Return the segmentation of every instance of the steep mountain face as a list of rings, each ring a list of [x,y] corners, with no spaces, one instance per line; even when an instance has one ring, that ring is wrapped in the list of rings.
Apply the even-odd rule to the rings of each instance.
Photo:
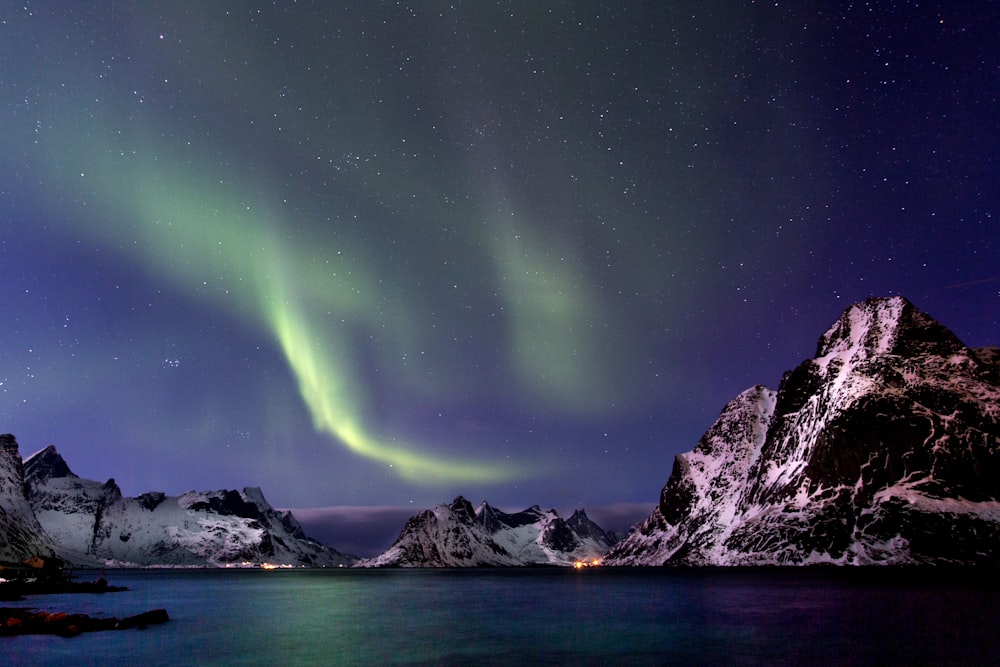
[[[604,562],[617,565],[872,564],[1000,563],[1000,355],[996,348],[970,349],[940,324],[902,298],[872,299],[850,307],[819,340],[816,356],[785,374],[777,393],[760,386],[744,391],[729,404],[692,452],[678,456],[654,514],[611,550]]]
[[[113,478],[104,483],[80,478],[73,473],[54,447],[49,446],[24,461],[25,476],[31,508],[45,532],[53,538],[58,556],[74,564],[218,566],[243,562],[314,566],[334,566],[351,563],[353,559],[307,538],[296,520],[288,512],[280,513],[272,508],[257,487],[240,491],[189,492],[176,497],[153,491],[134,498],[123,497]]]
[[[409,520],[392,546],[378,557],[358,562],[362,567],[452,567],[554,565],[570,565],[577,561],[598,558],[610,547],[612,538],[588,518],[583,510],[577,510],[567,522],[553,510],[543,511],[536,506],[514,514],[505,513],[484,502],[477,511],[465,498],[459,496],[450,505],[442,504],[431,510],[425,510]]]
[[[26,492],[23,467],[18,445],[13,435],[3,433],[0,437],[0,562],[17,563],[34,556],[50,556],[54,555],[52,542],[42,529],[29,504]]]
[[[579,561],[589,561],[601,558],[614,542],[614,538],[589,519],[584,510],[578,508],[568,520],[562,519],[554,509],[543,511],[536,505],[515,514],[504,513],[484,502],[477,511],[475,523],[482,526],[496,544],[515,557],[521,564],[528,565],[542,564],[569,565]]]

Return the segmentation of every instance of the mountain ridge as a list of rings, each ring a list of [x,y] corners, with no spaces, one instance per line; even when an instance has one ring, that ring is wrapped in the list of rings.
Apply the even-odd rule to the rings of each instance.
[[[28,500],[28,493],[24,477],[23,465],[16,440],[12,434],[1,434],[0,439],[0,537],[0,562],[17,563],[35,556],[44,556],[49,557],[54,555],[54,545],[37,520]]]
[[[184,493],[174,497],[154,490],[134,498],[124,497],[113,478],[103,483],[78,477],[54,447],[49,445],[21,461],[14,436],[6,435],[4,441],[9,460],[1,462],[0,473],[20,479],[24,502],[20,512],[28,525],[39,525],[37,540],[5,558],[12,563],[34,555],[54,555],[68,563],[80,566],[192,566],[215,567],[259,563],[324,567],[350,564],[354,559],[308,538],[290,512],[274,511],[259,488]],[[10,504],[10,491],[0,494],[8,500],[0,504]]]
[[[1000,564],[1000,347],[969,348],[948,329],[902,297],[870,299],[848,307],[818,339],[815,354],[784,374],[776,391],[756,384],[729,402],[692,451],[677,455],[654,512],[619,542],[578,510],[567,520],[536,505],[510,514],[483,502],[476,508],[462,496],[412,516],[388,551],[359,563],[363,567],[441,567],[565,565],[602,556],[607,565]],[[155,491],[126,499],[114,479],[101,482],[79,478],[52,445],[22,460],[13,435],[0,437],[0,562],[17,562],[34,555],[56,555],[78,565],[135,565],[220,566],[246,561],[322,566],[349,564],[354,559],[309,539],[291,513],[273,510],[258,487],[168,495]]]
[[[1000,555],[1000,483],[1000,391],[996,348],[969,349],[948,329],[901,297],[870,299],[849,307],[819,339],[815,355],[784,375],[777,391],[758,385],[734,397],[692,451],[678,456],[653,514],[610,551],[605,561],[609,565],[945,564],[997,564]]]
[[[421,511],[407,521],[395,542],[383,554],[357,562],[358,567],[507,567],[547,565],[569,566],[577,562],[599,559],[612,544],[614,538],[589,519],[583,510],[576,510],[569,521],[562,519],[554,509],[542,511],[537,504],[516,513],[503,512],[484,501],[477,509],[461,495],[448,504],[439,504],[434,508]]]

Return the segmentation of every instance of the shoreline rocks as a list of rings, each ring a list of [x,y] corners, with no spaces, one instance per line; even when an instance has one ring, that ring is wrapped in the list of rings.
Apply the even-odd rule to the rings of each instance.
[[[0,637],[6,637],[33,634],[44,634],[71,637],[87,632],[133,629],[144,629],[148,626],[168,622],[169,616],[165,609],[156,609],[119,619],[115,617],[104,618],[58,611],[54,612],[24,607],[0,607]],[[3,581],[0,585],[0,601],[23,601],[26,595],[35,595],[77,593],[99,594],[128,591],[126,587],[109,585],[103,576],[93,581],[73,582],[60,572],[61,576],[52,576],[39,579],[19,579]]]
[[[64,612],[51,612],[20,608],[0,608],[0,637],[34,634],[47,634],[71,637],[87,632],[134,629],[144,629],[150,625],[166,623],[169,619],[166,609],[157,609],[121,619],[113,617],[107,618],[98,618],[83,614],[68,614]]]

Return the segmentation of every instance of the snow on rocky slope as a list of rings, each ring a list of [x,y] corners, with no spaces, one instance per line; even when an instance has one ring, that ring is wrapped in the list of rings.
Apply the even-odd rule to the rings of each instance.
[[[53,556],[53,545],[35,517],[27,497],[24,481],[22,462],[17,442],[13,435],[4,434],[0,436],[0,563],[18,563],[34,556]]]
[[[54,447],[49,446],[24,460],[24,472],[30,503],[38,522],[55,543],[57,555],[71,563],[85,565],[102,564],[118,566],[220,566],[245,563],[264,563],[321,567],[348,564],[354,559],[307,538],[291,513],[274,511],[258,488],[246,488],[241,492],[233,491],[189,492],[176,497],[153,491],[134,498],[123,497],[113,479],[103,483],[79,478],[70,469]]]
[[[968,349],[953,333],[901,297],[868,300],[850,307],[820,338],[816,355],[785,375],[777,392],[760,386],[746,390],[729,403],[692,452],[679,455],[653,514],[607,554],[606,565],[892,564],[997,564],[1000,560],[1000,352],[995,348]]]
[[[476,511],[468,500],[460,496],[450,504],[440,504],[432,510],[425,510],[410,519],[393,545],[380,556],[357,563],[363,567],[467,567],[490,566],[567,565],[602,557],[614,539],[588,518],[583,510],[577,510],[569,520],[564,520],[553,510],[544,511],[535,506],[514,514],[505,513],[484,502]]]

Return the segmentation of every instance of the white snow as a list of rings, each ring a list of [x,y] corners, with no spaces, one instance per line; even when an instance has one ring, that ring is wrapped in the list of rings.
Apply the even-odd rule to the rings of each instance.
[[[589,537],[577,539],[578,545],[568,552],[556,550],[544,543],[545,534],[556,522],[563,521],[555,510],[544,511],[534,507],[519,513],[518,518],[523,521],[527,515],[532,520],[522,525],[502,525],[494,532],[490,532],[482,523],[485,513],[502,520],[511,516],[484,503],[474,512],[477,519],[470,521],[457,514],[452,505],[440,504],[430,511],[412,518],[398,539],[388,550],[376,557],[357,563],[362,567],[466,567],[475,566],[572,565],[576,562],[600,559],[611,545]]]
[[[660,565],[672,559],[683,546],[685,563],[723,565],[799,563],[915,563],[906,538],[870,535],[855,527],[851,544],[835,556],[818,548],[804,549],[819,521],[852,525],[843,514],[843,502],[867,502],[850,521],[874,517],[886,501],[903,498],[912,512],[974,517],[1000,524],[1000,500],[973,502],[960,497],[940,498],[922,492],[920,488],[942,488],[932,479],[941,457],[943,470],[968,453],[955,452],[956,442],[976,441],[979,430],[962,435],[971,414],[982,415],[988,427],[974,447],[1000,447],[996,425],[1000,417],[1000,389],[977,370],[984,361],[998,356],[992,347],[981,352],[957,351],[950,344],[909,358],[895,354],[907,300],[898,297],[868,301],[851,307],[822,336],[817,357],[802,364],[795,377],[811,380],[817,388],[796,410],[773,416],[775,392],[771,392],[770,409],[751,410],[756,387],[733,399],[694,450],[678,457],[676,486],[663,491],[668,495],[682,488],[692,488],[695,496],[677,525],[669,525],[658,509],[608,555],[609,565]],[[907,444],[922,453],[912,461],[931,460],[926,470],[907,468],[897,480],[880,489],[867,489],[886,463],[872,455],[861,465],[859,477],[830,485],[821,483],[809,475],[821,437],[862,400],[880,400],[887,406],[912,404],[912,413],[928,420],[922,441]],[[913,397],[949,396],[935,404],[951,406],[939,413]],[[936,323],[918,312],[910,316],[917,326]]]
[[[210,507],[211,500],[223,505],[228,491],[197,492],[192,491],[176,496],[164,496],[152,509],[139,498],[123,498],[116,486],[73,476],[35,479],[32,486],[31,503],[40,524],[55,541],[59,555],[70,562],[83,565],[114,563],[142,566],[220,566],[246,561],[259,564],[333,566],[348,563],[349,559],[312,541],[302,540],[289,533],[282,522],[283,515],[271,508],[258,488],[248,488],[238,495],[242,500],[255,506],[259,519],[217,512]]]

